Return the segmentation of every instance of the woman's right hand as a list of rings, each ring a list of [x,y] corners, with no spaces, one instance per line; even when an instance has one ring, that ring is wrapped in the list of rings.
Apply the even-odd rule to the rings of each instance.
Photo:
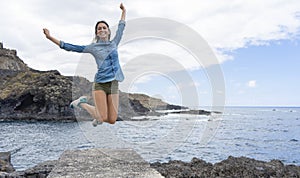
[[[43,28],[43,32],[48,39],[50,36],[50,32],[47,28]]]
[[[55,38],[50,35],[50,31],[46,28],[43,28],[43,32],[45,35],[47,39],[48,39],[57,45],[60,46],[60,41],[59,40]]]

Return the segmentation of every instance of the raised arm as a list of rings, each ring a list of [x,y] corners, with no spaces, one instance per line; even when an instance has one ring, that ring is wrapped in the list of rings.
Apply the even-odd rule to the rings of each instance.
[[[115,41],[117,45],[118,45],[122,37],[125,25],[125,22],[126,10],[123,4],[123,3],[120,4],[120,8],[122,11],[121,18],[118,25],[118,30],[117,28],[116,34],[113,40],[111,41]]]
[[[126,21],[125,20],[126,14],[126,10],[122,2],[120,5],[120,9],[122,10],[121,19],[122,20]]]
[[[59,40],[55,38],[50,35],[50,31],[48,29],[44,28],[43,31],[47,39],[48,39],[57,45],[60,46],[60,41]]]
[[[79,45],[75,45],[68,43],[66,43],[57,39],[56,38],[51,36],[49,30],[45,28],[44,27],[43,31],[47,39],[48,39],[57,45],[61,48],[67,51],[79,52],[80,53],[84,52],[86,53],[90,52],[87,48],[86,50],[86,46]]]

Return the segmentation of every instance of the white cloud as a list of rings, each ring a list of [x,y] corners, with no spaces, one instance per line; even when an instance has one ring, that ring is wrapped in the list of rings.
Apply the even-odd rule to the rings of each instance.
[[[216,1],[212,2],[208,1],[196,1],[166,0],[158,3],[154,3],[151,1],[147,1],[139,2],[134,5],[136,10],[140,16],[147,16],[164,17],[179,21],[190,26],[202,35],[215,50],[219,60],[222,62],[233,58],[227,52],[250,45],[264,45],[273,40],[290,39],[299,33],[300,22],[299,15],[300,1],[294,0],[289,1],[289,2],[281,0],[268,0],[264,1],[254,0],[250,1],[241,0],[229,2],[227,1]],[[161,10],[166,8],[171,10]]]
[[[161,68],[166,68],[166,67],[172,70],[168,71],[184,70],[197,69],[203,67],[203,64],[198,62],[191,53],[185,49],[171,42],[160,39],[154,39],[148,38],[150,39],[144,39],[136,40],[130,43],[125,44],[119,48],[121,61],[122,63],[121,65],[129,62],[133,59],[139,56],[150,54],[160,54],[170,58],[172,61],[172,63],[166,64],[162,66],[156,65],[156,68],[163,67]],[[174,63],[176,63],[177,66],[181,66],[180,69],[178,67],[172,69]],[[141,68],[145,67],[143,63],[140,64],[140,69]],[[155,66],[155,63],[151,64]],[[154,61],[156,60],[151,60]]]
[[[300,9],[300,0],[267,0],[263,1],[255,0],[239,0],[230,2],[218,0],[214,1],[177,0],[151,1],[125,0],[124,3],[127,9],[127,20],[144,17],[159,17],[171,19],[187,25],[200,34],[208,43],[213,49],[220,62],[232,59],[231,52],[237,49],[246,47],[250,45],[263,45],[267,44],[271,41],[285,39],[292,39],[299,35],[300,21],[299,15]],[[92,40],[95,21],[106,19],[112,26],[117,22],[120,17],[119,2],[106,0],[100,2],[92,1],[76,1],[66,0],[55,3],[49,0],[37,1],[39,0],[31,0],[25,1],[13,0],[7,1],[1,0],[0,4],[3,8],[0,12],[1,19],[0,40],[3,41],[5,47],[17,49],[19,56],[30,66],[35,66],[44,70],[46,68],[57,68],[64,74],[70,74],[75,73],[68,67],[63,67],[60,65],[74,66],[74,54],[62,52],[55,52],[55,55],[50,55],[47,51],[56,49],[55,46],[45,39],[42,33],[42,27],[48,27],[52,34],[59,38],[75,44],[87,44]],[[154,51],[170,56],[180,62],[185,68],[192,69],[198,64],[194,61],[192,56],[186,56],[187,52],[171,44],[166,45],[160,42],[154,42],[155,46],[151,46],[141,43],[146,47],[142,50],[129,47],[119,53],[128,51],[127,55],[121,53],[123,65],[130,58],[142,51],[148,49],[143,53]],[[186,34],[178,34],[178,36],[183,36]],[[50,61],[60,61],[58,62],[48,62]],[[42,55],[43,59],[39,59]]]
[[[247,86],[251,88],[255,88],[256,86],[256,80],[252,80],[247,82]]]
[[[136,76],[135,80],[133,82],[137,84],[142,83],[149,83],[147,82],[151,81],[152,77],[156,76],[152,74],[143,74],[145,75],[137,76]]]
[[[208,95],[210,93],[207,91],[199,91],[198,94],[201,95]]]
[[[245,91],[244,90],[240,90],[239,89],[238,94],[245,94]]]

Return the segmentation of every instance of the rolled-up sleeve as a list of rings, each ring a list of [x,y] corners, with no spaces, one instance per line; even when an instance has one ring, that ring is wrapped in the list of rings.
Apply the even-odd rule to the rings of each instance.
[[[75,45],[68,43],[66,43],[62,41],[60,41],[60,48],[65,50],[68,51],[78,52],[80,53],[85,52],[85,50],[86,46],[82,45]]]
[[[113,40],[118,45],[121,40],[123,33],[123,32],[125,28],[125,24],[126,24],[124,20],[120,20],[119,22],[117,31],[115,36]]]

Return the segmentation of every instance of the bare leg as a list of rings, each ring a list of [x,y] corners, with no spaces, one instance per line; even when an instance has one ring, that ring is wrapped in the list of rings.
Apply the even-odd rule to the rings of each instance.
[[[93,91],[93,95],[95,106],[90,105],[86,103],[83,103],[79,105],[84,109],[95,119],[101,122],[106,122],[112,124],[114,124],[116,122],[118,114],[119,96],[119,94],[111,94],[107,95],[104,91],[100,90],[95,90],[97,91]]]
[[[98,118],[98,115],[97,117],[95,106],[93,106],[89,104],[85,103],[81,103],[80,106],[88,112],[94,119]]]
[[[107,111],[107,96],[105,92],[101,90],[97,90],[93,91],[93,96],[95,105],[96,119],[101,122],[107,122],[108,118]]]
[[[96,106],[93,106],[89,104],[85,103],[81,103],[80,106],[81,107],[87,111],[92,117],[100,122],[107,122],[107,96],[105,92],[101,90],[97,90],[92,92],[95,105]]]
[[[114,124],[116,122],[118,114],[119,97],[119,94],[110,94],[108,95],[107,96],[107,100],[108,116],[108,121],[110,124]]]

